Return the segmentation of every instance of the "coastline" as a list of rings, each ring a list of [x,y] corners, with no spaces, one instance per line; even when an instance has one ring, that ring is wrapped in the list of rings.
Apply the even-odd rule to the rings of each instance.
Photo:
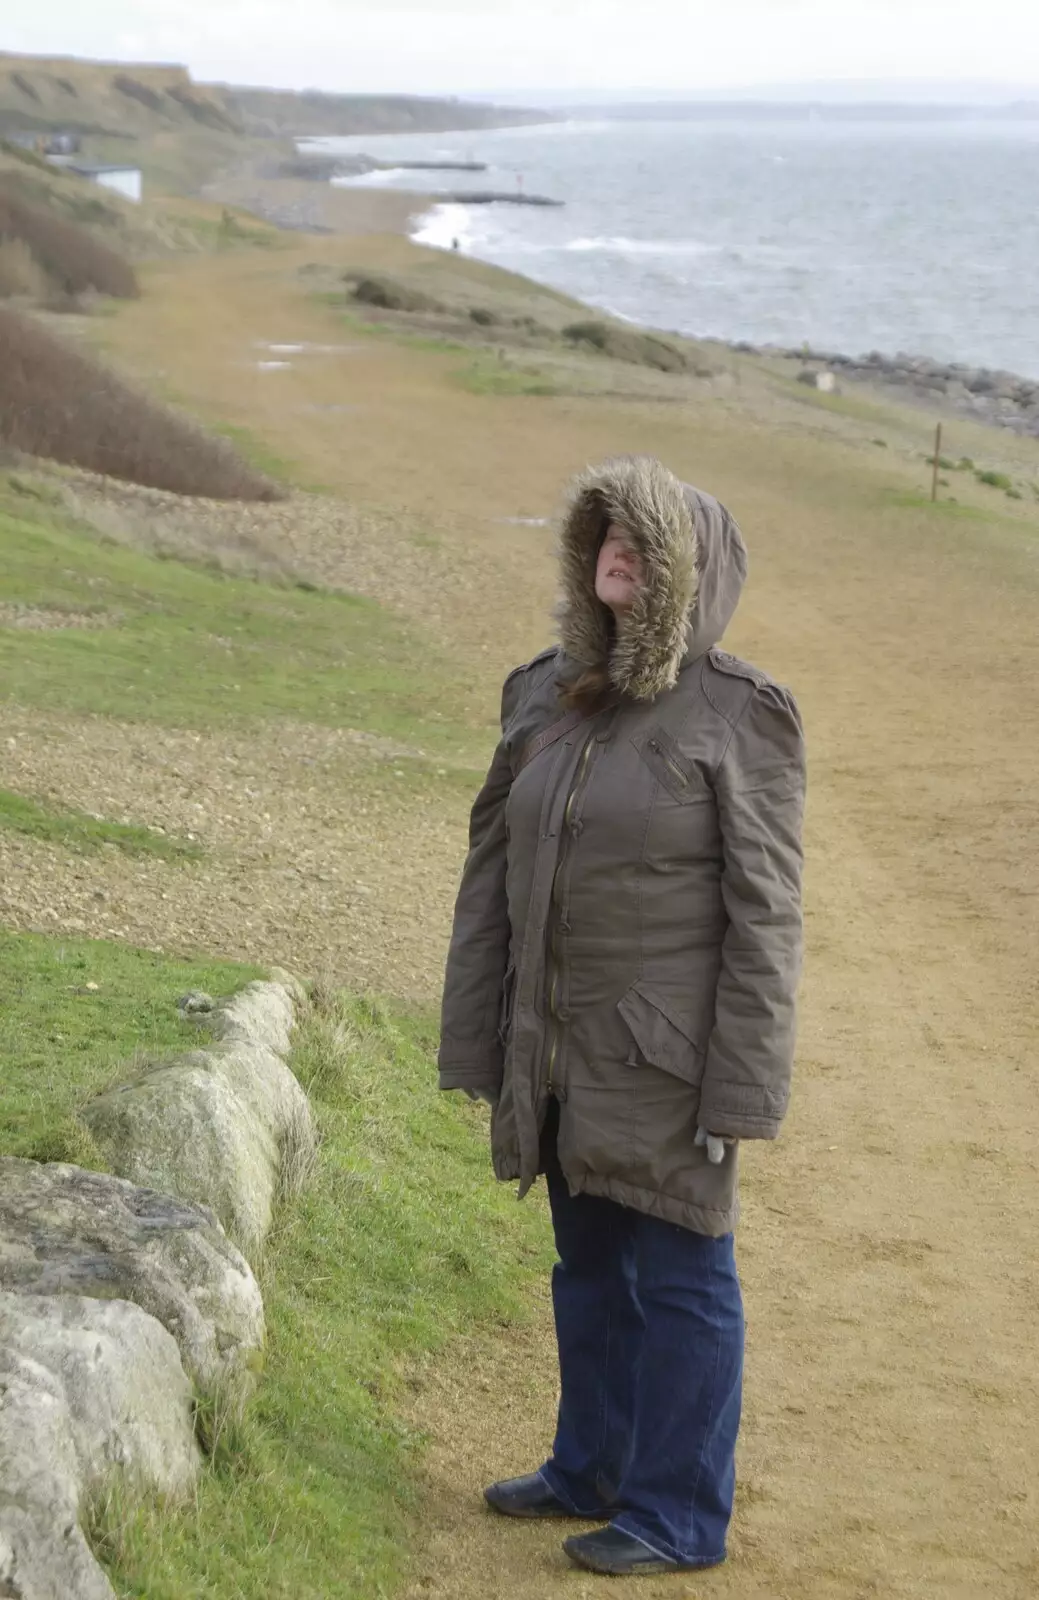
[[[967,419],[1023,437],[1039,438],[1039,381],[1009,371],[936,360],[924,354],[871,352],[858,356],[814,348],[756,344],[747,340],[681,333],[677,336],[783,368],[797,366],[796,376],[807,385],[837,395],[843,387],[881,392],[886,397],[949,416]],[[223,176],[200,191],[205,198],[247,209],[278,227],[306,233],[349,236],[392,235],[408,239],[418,248],[450,252],[452,236],[464,238],[465,208],[457,197],[371,184],[341,184],[304,178],[274,177],[251,168]],[[589,309],[606,318],[646,332],[667,332],[639,319],[629,319],[588,300]],[[461,254],[490,267],[499,265],[463,248]],[[531,282],[559,289],[528,272]]]
[[[1007,370],[936,360],[928,355],[902,351],[889,354],[876,350],[858,356],[819,349],[810,345],[795,347],[660,329],[640,319],[630,319],[589,301],[589,309],[645,332],[665,332],[694,342],[721,346],[735,354],[763,360],[797,364],[799,381],[824,392],[840,394],[842,383],[884,390],[889,396],[1039,440],[1039,381]],[[456,198],[417,195],[412,198],[425,203],[412,213],[407,236],[420,248],[447,250],[451,234],[464,238],[464,207]],[[491,267],[500,264],[463,249],[462,253]],[[561,289],[530,273],[531,280],[550,288]]]

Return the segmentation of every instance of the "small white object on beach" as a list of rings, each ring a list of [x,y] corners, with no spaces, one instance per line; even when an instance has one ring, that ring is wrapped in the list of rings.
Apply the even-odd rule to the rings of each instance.
[[[839,393],[839,388],[835,374],[830,370],[816,371],[806,368],[798,376],[798,381],[821,392],[833,394]]]

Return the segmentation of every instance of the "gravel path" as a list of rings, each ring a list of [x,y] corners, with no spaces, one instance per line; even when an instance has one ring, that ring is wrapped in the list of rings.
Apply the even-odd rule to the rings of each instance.
[[[250,735],[204,734],[92,719],[75,721],[5,706],[0,747],[0,785],[119,821],[140,823],[199,839],[208,854],[197,867],[128,857],[114,846],[80,857],[52,845],[0,829],[0,921],[16,927],[116,938],[177,955],[197,951],[250,961],[278,963],[365,987],[427,1000],[436,993],[458,866],[465,849],[464,815],[448,791],[414,781],[415,753],[355,731],[286,724]],[[414,909],[406,920],[397,914],[402,903]]]

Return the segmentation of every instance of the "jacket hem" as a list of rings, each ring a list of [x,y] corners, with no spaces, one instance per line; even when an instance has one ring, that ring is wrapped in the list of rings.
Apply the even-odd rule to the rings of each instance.
[[[621,1205],[684,1227],[696,1233],[718,1238],[732,1232],[739,1220],[740,1208],[738,1198],[730,1208],[720,1209],[698,1206],[680,1198],[641,1188],[613,1179],[587,1174],[576,1180],[565,1173],[572,1193],[584,1193],[610,1199]]]

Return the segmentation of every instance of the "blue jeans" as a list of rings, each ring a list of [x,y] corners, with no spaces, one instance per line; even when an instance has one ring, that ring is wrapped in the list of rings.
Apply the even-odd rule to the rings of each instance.
[[[606,1519],[666,1557],[691,1566],[711,1566],[723,1561],[735,1487],[734,1454],[741,1416],[744,1322],[732,1235],[713,1239],[597,1196],[571,1196],[556,1155],[557,1109],[553,1104],[543,1140],[543,1154],[558,1255],[552,1286],[561,1379],[561,1398],[553,1452],[541,1474],[554,1493],[576,1514]]]

